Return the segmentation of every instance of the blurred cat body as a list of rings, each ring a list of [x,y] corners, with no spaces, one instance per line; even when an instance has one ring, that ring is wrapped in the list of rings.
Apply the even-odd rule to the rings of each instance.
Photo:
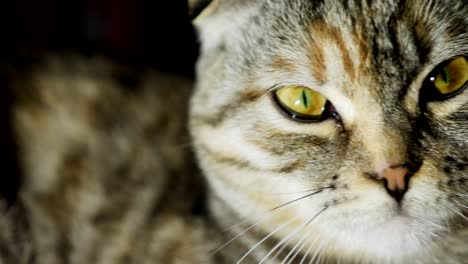
[[[14,113],[24,177],[18,205],[7,212],[0,223],[0,258],[6,263],[240,263],[312,263],[316,262],[369,263],[466,263],[468,256],[467,206],[468,198],[467,148],[468,122],[468,89],[446,100],[426,101],[424,80],[440,63],[468,55],[468,8],[464,1],[334,1],[214,0],[194,20],[202,45],[197,70],[197,84],[192,96],[189,81],[155,72],[138,75],[125,84],[139,88],[131,91],[122,86],[118,67],[102,60],[51,58],[46,65],[32,70],[27,81],[14,81],[19,100]],[[285,116],[273,94],[276,90],[290,86],[309,87],[326,97],[339,115],[316,122],[299,122]],[[404,179],[405,193],[397,196],[389,191],[382,178],[386,171],[404,167],[411,175]],[[195,152],[202,177],[192,161],[190,145]],[[189,117],[184,116],[190,103]],[[190,125],[190,138],[185,126]]]

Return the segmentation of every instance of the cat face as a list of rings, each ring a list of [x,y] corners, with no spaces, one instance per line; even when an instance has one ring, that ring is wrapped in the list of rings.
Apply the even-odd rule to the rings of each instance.
[[[340,255],[346,257],[395,258],[418,254],[435,246],[438,237],[467,224],[468,184],[468,92],[466,83],[468,72],[468,6],[461,1],[409,1],[405,3],[390,1],[349,1],[341,4],[336,1],[220,1],[212,2],[195,21],[202,43],[202,54],[198,64],[198,81],[191,107],[191,129],[199,159],[212,193],[241,216],[257,223],[257,227],[290,245],[302,245],[301,252],[320,250],[323,255]]]

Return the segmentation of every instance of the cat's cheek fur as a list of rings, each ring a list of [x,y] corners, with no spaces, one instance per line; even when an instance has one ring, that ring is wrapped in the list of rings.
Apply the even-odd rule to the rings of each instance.
[[[320,247],[323,255],[335,256],[337,252],[354,258],[357,253],[375,257],[397,258],[415,253],[424,249],[420,241],[430,241],[435,232],[428,223],[420,222],[415,219],[400,215],[397,211],[397,204],[386,192],[383,186],[363,177],[359,168],[367,167],[383,155],[354,152],[352,147],[346,150],[347,154],[356,157],[355,161],[346,160],[335,162],[343,169],[328,172],[324,164],[337,158],[326,154],[326,146],[341,138],[334,121],[306,125],[293,123],[271,107],[268,99],[262,98],[245,109],[233,112],[231,116],[216,125],[196,123],[193,129],[202,168],[206,171],[208,182],[214,194],[231,206],[233,210],[243,218],[249,219],[254,223],[261,221],[256,226],[268,233],[276,228],[282,226],[273,236],[281,239],[294,233],[310,232],[307,247]],[[378,146],[393,145],[396,149],[399,145],[386,132],[386,137],[379,133],[380,129],[370,129],[374,133],[366,133],[366,126],[360,125],[361,131],[354,131],[354,139],[352,145],[357,149],[379,150]],[[321,193],[282,209],[270,216],[271,209],[301,196],[300,192],[315,188],[325,188]],[[281,168],[299,156],[307,159],[300,171],[281,172]],[[258,147],[273,143],[268,137],[275,138],[275,133],[289,135],[288,141],[282,142],[273,139],[275,148],[268,151]],[[333,185],[326,176],[334,173],[340,176],[340,183],[332,189],[325,189]],[[304,228],[304,224],[323,209],[327,209],[314,222],[310,227]],[[272,152],[280,150],[283,143],[289,155],[272,155]],[[315,136],[325,141],[319,145],[314,145],[312,141],[304,140]],[[290,237],[291,243],[298,242],[304,237],[298,235]],[[290,142],[293,137],[299,138],[297,142]]]
[[[437,221],[430,222],[410,216],[404,216],[399,213],[395,202],[382,192],[380,188],[374,188],[367,186],[358,192],[360,186],[353,186],[354,191],[340,194],[348,197],[345,203],[338,203],[332,206],[319,217],[314,223],[316,230],[312,236],[321,235],[322,254],[332,256],[338,254],[343,257],[358,258],[365,256],[380,259],[396,259],[430,249],[426,245],[420,241],[432,241],[437,234],[440,226]],[[314,208],[306,203],[303,208],[297,207],[296,215],[303,215],[303,220],[307,220],[307,208]],[[325,194],[325,200],[332,200],[329,196]],[[425,213],[424,217],[430,217],[434,215]]]
[[[197,154],[213,195],[223,200],[223,210],[230,210],[264,232],[252,240],[251,247],[269,233],[280,240],[288,239],[287,244],[292,247],[305,236],[307,245],[298,250],[307,255],[307,249],[320,256],[367,263],[413,263],[415,255],[422,264],[433,261],[432,256],[449,254],[438,250],[439,236],[456,233],[447,229],[453,219],[463,221],[466,187],[463,165],[467,158],[464,152],[466,139],[466,92],[446,101],[423,104],[420,94],[425,92],[421,86],[428,73],[440,62],[466,52],[462,1],[454,1],[453,6],[440,2],[407,2],[399,4],[391,1],[370,3],[325,1],[321,2],[299,1],[241,1],[224,2],[226,9],[221,8],[195,23],[202,39],[202,55],[199,61],[197,92],[193,98],[192,113],[194,117],[202,116],[218,122],[192,125],[192,133],[198,145]],[[340,119],[306,124],[292,120],[275,108],[271,98],[271,88],[287,85],[303,85],[320,93],[330,101],[340,115]],[[416,171],[409,180],[408,190],[399,204],[386,190],[383,182],[365,176],[371,174],[381,174],[387,167],[414,165]],[[272,211],[276,216],[266,217],[269,210],[301,196],[296,192],[311,189],[321,190],[317,194]],[[253,87],[256,93],[266,92],[259,100],[245,104],[237,99]],[[214,210],[223,225],[229,222],[223,211]],[[230,17],[240,2],[245,9]],[[309,225],[303,226],[316,214],[320,214]],[[363,16],[367,11],[381,16]],[[266,252],[257,254],[261,257],[272,247],[266,246]],[[427,254],[429,262],[422,260]]]

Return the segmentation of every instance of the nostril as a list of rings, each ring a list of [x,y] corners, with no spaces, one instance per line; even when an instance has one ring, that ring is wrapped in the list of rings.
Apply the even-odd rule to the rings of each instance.
[[[398,202],[400,202],[404,195],[407,189],[408,184],[411,173],[407,166],[401,165],[397,165],[399,166],[394,166],[386,168],[379,173],[375,173],[367,172],[364,174],[369,178],[378,180],[383,182],[388,193],[390,195]]]
[[[406,178],[409,173],[409,169],[405,167],[401,166],[397,166],[399,167],[392,167],[388,168],[383,171],[383,177],[386,181],[386,187],[391,191],[401,190],[405,190],[406,188]]]
[[[406,191],[406,189],[397,189],[391,190],[387,187],[386,189],[388,194],[394,198],[397,202],[400,202],[402,199]]]
[[[397,202],[401,201],[406,191],[410,175],[410,170],[405,166],[396,166],[388,168],[383,171],[382,176],[384,180],[387,191]]]

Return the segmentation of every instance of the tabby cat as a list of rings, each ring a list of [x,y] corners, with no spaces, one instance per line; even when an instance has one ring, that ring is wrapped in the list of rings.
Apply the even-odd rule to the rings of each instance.
[[[226,0],[203,1],[188,1],[196,16],[193,21],[202,43],[195,88],[191,97],[191,81],[153,71],[133,71],[100,58],[50,57],[26,71],[11,67],[11,79],[18,99],[13,114],[24,176],[17,203],[9,207],[3,204],[0,220],[0,263],[7,263],[444,263],[468,263],[468,12],[467,0],[397,1]]]

